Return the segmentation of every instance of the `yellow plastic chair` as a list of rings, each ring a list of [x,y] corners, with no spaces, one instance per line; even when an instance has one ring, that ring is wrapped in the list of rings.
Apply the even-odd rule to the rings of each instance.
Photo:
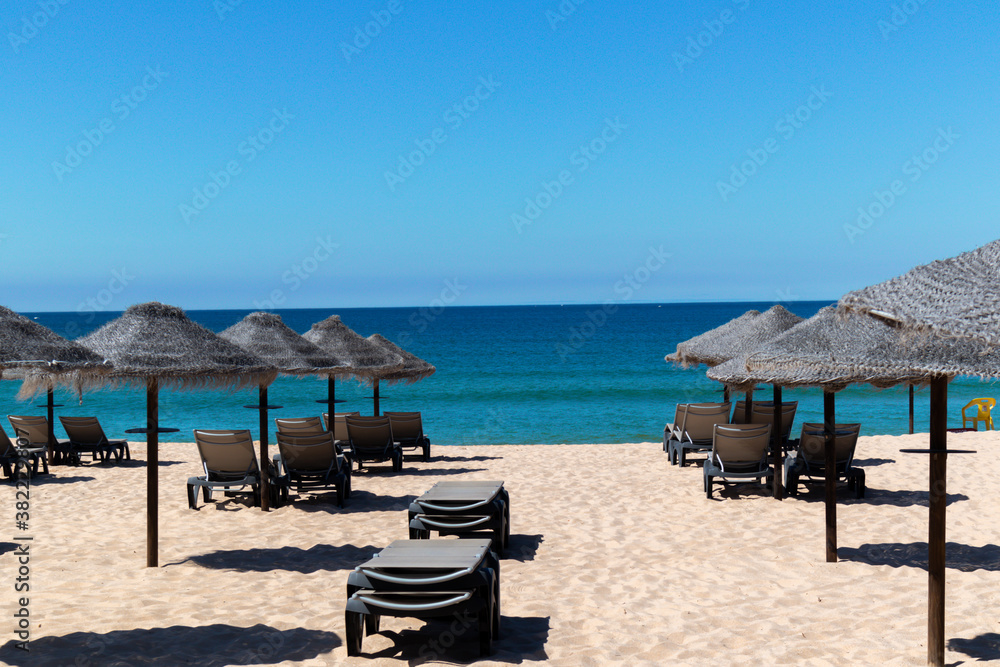
[[[991,410],[996,404],[995,398],[976,398],[963,407],[961,411],[963,423],[963,428],[966,428],[968,422],[972,422],[972,428],[978,431],[978,423],[982,420],[987,430],[993,430],[993,424],[991,416]],[[977,412],[975,416],[966,416],[966,410],[973,406],[977,406]]]

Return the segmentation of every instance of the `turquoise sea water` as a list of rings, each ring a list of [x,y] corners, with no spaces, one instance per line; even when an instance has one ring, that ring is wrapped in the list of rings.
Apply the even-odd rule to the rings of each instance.
[[[705,368],[680,369],[662,360],[678,343],[752,309],[765,310],[774,303],[715,303],[711,304],[622,304],[606,308],[598,305],[302,310],[277,310],[287,324],[300,333],[331,314],[339,314],[344,322],[364,337],[377,332],[437,366],[437,374],[412,385],[382,386],[381,410],[421,410],[426,430],[435,445],[598,443],[659,441],[676,403],[720,400],[721,386],[705,377]],[[162,437],[162,441],[191,441],[193,428],[249,428],[257,435],[258,413],[241,406],[257,403],[257,389],[233,393],[222,391],[177,392],[166,390],[160,393],[160,425],[179,428],[181,432]],[[908,432],[907,389],[878,390],[858,385],[837,394],[838,419],[862,422],[864,434]],[[84,394],[82,406],[74,395],[57,392],[57,415],[98,415],[110,437],[124,437],[124,429],[145,426],[145,390],[116,390]],[[269,403],[285,406],[271,417],[299,417],[319,414],[326,407],[314,401],[326,397],[326,380],[279,378],[269,389]],[[67,337],[80,336],[121,313],[24,313]],[[973,397],[997,395],[996,386],[962,377],[951,384],[949,404],[950,426],[961,426],[959,409]],[[348,380],[337,382],[338,411],[355,410],[372,414],[371,389]],[[800,401],[794,429],[803,421],[822,421],[822,399],[819,390],[784,390],[784,399]],[[43,397],[27,403],[15,401],[19,382],[0,382],[0,399],[7,414],[44,414]],[[217,333],[241,319],[249,310],[188,311],[189,317]],[[928,390],[917,390],[916,431],[927,431]],[[799,302],[782,304],[802,317],[809,317],[829,302]],[[762,401],[770,397],[770,387],[759,387],[755,396]]]

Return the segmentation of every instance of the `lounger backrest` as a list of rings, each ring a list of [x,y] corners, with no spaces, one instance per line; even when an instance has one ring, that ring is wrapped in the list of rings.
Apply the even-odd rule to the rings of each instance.
[[[285,466],[292,471],[322,472],[338,465],[336,451],[332,435],[328,432],[298,437],[291,436],[280,432],[276,435],[280,454]]]
[[[389,419],[385,417],[365,417],[347,416],[346,422],[352,449],[356,452],[364,453],[369,452],[382,454],[392,448],[393,444],[392,432]]]
[[[279,433],[286,433],[302,435],[309,433],[317,434],[322,433],[326,430],[320,417],[293,418],[276,418],[275,423]]]
[[[398,442],[403,442],[416,441],[422,439],[423,435],[422,426],[422,420],[419,412],[385,412],[384,416],[388,417],[390,422],[393,438]]]
[[[32,446],[43,446],[49,442],[48,437],[48,421],[46,417],[42,416],[16,416],[10,415],[8,418],[15,432],[15,438],[26,438]]]
[[[70,440],[77,443],[86,444],[100,444],[107,441],[105,434],[96,417],[68,417],[60,416],[59,419]]]
[[[668,435],[672,438],[679,438],[683,424],[684,415],[688,404],[680,403],[675,406],[675,413],[672,421],[665,426],[665,435]]]
[[[685,438],[695,442],[701,441],[710,442],[713,436],[713,429],[716,424],[725,424],[729,422],[730,414],[730,403],[702,403],[700,404],[689,404],[685,412],[682,430]]]
[[[0,457],[5,457],[15,455],[16,451],[14,444],[4,430],[0,426]]]
[[[197,445],[206,473],[210,475],[216,474],[228,476],[258,473],[259,468],[254,449],[254,444],[249,430],[196,430],[194,432]]]
[[[758,424],[771,424],[773,427],[774,413],[774,406],[773,402],[765,402],[761,403],[754,403],[752,407],[751,423]],[[781,414],[782,434],[783,438],[787,438],[790,434],[797,408],[797,401],[791,402],[782,402]]]
[[[743,464],[760,462],[766,457],[770,440],[771,426],[767,424],[719,424],[714,427],[712,458],[723,463]]]
[[[825,448],[824,423],[805,423],[802,427],[799,445],[799,456],[810,463],[822,465],[825,463]],[[855,452],[861,425],[860,423],[846,423],[842,424],[835,424],[834,429],[838,431],[851,431],[847,434],[835,435],[834,444],[836,462],[838,466],[851,463]]]
[[[349,438],[345,421],[347,416],[360,416],[360,412],[355,411],[351,412],[346,412],[334,413],[332,430],[329,425],[329,413],[324,413],[324,419],[328,429],[333,431],[335,440],[343,441],[347,441]]]

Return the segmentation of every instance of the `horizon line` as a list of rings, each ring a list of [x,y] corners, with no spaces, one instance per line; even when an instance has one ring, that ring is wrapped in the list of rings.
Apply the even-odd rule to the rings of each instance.
[[[607,300],[603,302],[545,302],[514,304],[484,304],[446,305],[440,306],[447,309],[458,308],[503,308],[534,307],[599,306],[612,305],[616,306],[647,305],[668,306],[685,305],[759,304],[766,303],[777,305],[803,303],[836,303],[840,297],[831,299],[770,300],[766,299],[734,300],[727,299],[713,300],[688,300],[664,302],[658,301],[637,301],[617,302],[613,300]],[[236,312],[271,312],[317,310],[376,310],[437,308],[437,305],[423,305],[395,306],[322,306],[264,309],[242,308],[181,308],[186,312],[223,311]],[[61,314],[82,312],[78,310],[35,310],[15,311],[23,314]],[[98,312],[109,313],[123,313],[124,311],[104,310]],[[83,312],[95,312],[88,309]]]

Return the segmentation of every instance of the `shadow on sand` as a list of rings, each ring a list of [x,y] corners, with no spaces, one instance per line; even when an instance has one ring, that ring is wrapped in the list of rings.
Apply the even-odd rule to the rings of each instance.
[[[478,455],[476,456],[433,456],[431,459],[432,462],[477,462],[493,460],[502,460],[503,456],[492,456]]]
[[[892,491],[867,486],[864,498],[858,499],[854,497],[854,491],[848,489],[845,483],[841,482],[837,487],[838,503],[851,504],[865,504],[879,506],[884,505],[900,507],[918,506],[929,507],[929,491],[896,490]],[[805,484],[801,479],[798,488],[798,495],[794,498],[808,502],[825,502],[825,490],[822,480],[813,483]],[[969,500],[969,496],[962,494],[947,494],[946,504],[951,505],[956,502]]]
[[[535,535],[510,534],[509,544],[504,554],[503,560],[512,560],[522,562],[534,560],[536,554],[539,546],[544,540],[543,535],[539,534]]]
[[[899,543],[864,544],[857,548],[839,547],[837,552],[839,559],[876,565],[887,565],[893,567],[912,567],[928,570],[928,545],[925,541],[907,544]],[[970,546],[953,542],[946,542],[946,567],[967,572],[982,570],[1000,572],[1000,546],[990,544],[979,547]]]
[[[28,652],[17,649],[13,640],[0,647],[0,658],[8,665],[25,666],[50,664],[85,665],[173,667],[177,665],[198,665],[216,667],[232,665],[260,665],[313,659],[340,646],[343,642],[335,633],[299,628],[283,631],[261,624],[250,627],[216,624],[197,627],[178,626],[110,632],[104,634],[81,632],[58,637],[43,637],[31,639]]]
[[[947,645],[948,649],[985,662],[994,661],[1000,661],[1000,633],[985,633],[971,639],[953,638],[949,640]]]
[[[319,571],[333,571],[350,570],[374,556],[381,548],[374,546],[359,547],[352,545],[316,545],[307,549],[288,546],[277,548],[260,548],[225,551],[216,551],[189,557],[183,560],[165,564],[164,567],[192,563],[210,569],[225,569],[243,572],[267,572],[281,570],[310,574]]]
[[[391,641],[391,646],[379,651],[368,652],[362,644],[362,656],[369,658],[392,658],[406,661],[411,665],[418,665],[430,662],[452,664],[471,664],[481,661],[476,630],[462,619],[449,617],[444,619],[430,619],[420,626],[421,621],[409,618],[400,621],[413,627],[399,631],[383,630],[379,633]],[[514,617],[502,615],[500,638],[493,641],[493,653],[486,659],[492,662],[511,664],[546,661],[548,657],[544,649],[550,628],[549,617]]]
[[[355,476],[352,481],[352,490],[350,499],[345,499],[343,508],[338,508],[334,493],[295,495],[293,490],[288,503],[281,506],[290,506],[297,510],[308,512],[323,512],[348,514],[370,512],[407,510],[415,495],[398,496],[378,495],[354,486],[359,480]],[[405,531],[406,523],[405,516],[401,518],[401,525]]]

